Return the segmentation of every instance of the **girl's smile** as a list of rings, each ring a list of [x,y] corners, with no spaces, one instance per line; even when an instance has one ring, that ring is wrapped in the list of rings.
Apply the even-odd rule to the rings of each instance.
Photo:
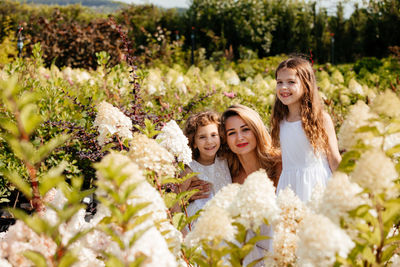
[[[220,147],[220,138],[217,124],[213,123],[207,124],[209,125],[199,127],[195,135],[194,142],[194,148],[197,148],[199,151],[199,158],[196,160],[200,163],[204,165],[209,165],[213,163],[217,152]]]
[[[289,108],[294,107],[300,106],[300,100],[304,93],[304,90],[300,80],[295,70],[287,68],[285,68],[278,71],[277,75],[277,79],[276,93],[278,98],[283,104],[288,106]]]

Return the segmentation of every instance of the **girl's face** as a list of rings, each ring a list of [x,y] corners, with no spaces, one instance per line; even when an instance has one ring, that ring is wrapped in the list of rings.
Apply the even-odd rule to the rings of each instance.
[[[232,116],[227,119],[225,123],[226,134],[227,138],[227,143],[229,147],[232,152],[238,155],[243,155],[254,152],[257,145],[257,141],[255,135],[250,128],[240,116],[236,115],[237,116]]]
[[[214,161],[217,152],[220,147],[220,138],[217,124],[213,123],[203,126],[202,126],[197,129],[194,139],[194,148],[197,148],[199,151],[199,157],[198,162],[205,164],[212,164]]]
[[[278,98],[284,105],[291,106],[300,105],[300,100],[304,93],[304,89],[298,76],[294,70],[287,68],[285,68],[278,71],[277,75],[277,79],[276,93]]]

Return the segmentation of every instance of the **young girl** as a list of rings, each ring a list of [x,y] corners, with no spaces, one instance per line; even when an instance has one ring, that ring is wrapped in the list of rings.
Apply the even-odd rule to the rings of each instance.
[[[271,121],[272,127],[271,134],[274,146],[281,148],[283,169],[277,187],[277,193],[289,185],[303,202],[309,201],[314,186],[318,184],[325,186],[332,173],[338,166],[341,159],[338,148],[334,126],[330,117],[323,109],[319,95],[315,76],[311,65],[307,60],[297,57],[284,60],[276,69],[275,77],[277,82],[276,91],[276,98]]]
[[[217,113],[209,111],[205,111],[193,115],[188,118],[184,129],[184,133],[187,137],[189,141],[189,146],[191,147],[193,160],[189,165],[190,170],[198,173],[198,178],[211,184],[208,198],[197,199],[189,204],[187,211],[189,216],[193,215],[205,205],[207,201],[211,199],[221,188],[228,184],[232,183],[231,177],[226,160],[222,159],[217,156],[220,152],[221,141],[219,132],[220,118]],[[192,182],[191,189],[195,189]]]

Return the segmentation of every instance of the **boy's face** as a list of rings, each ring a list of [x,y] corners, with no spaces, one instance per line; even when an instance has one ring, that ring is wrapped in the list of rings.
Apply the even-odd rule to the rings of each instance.
[[[213,123],[204,126],[199,127],[196,133],[194,140],[194,148],[199,149],[200,155],[198,161],[203,164],[208,163],[212,164],[214,161],[217,152],[220,147],[220,138],[217,124]]]

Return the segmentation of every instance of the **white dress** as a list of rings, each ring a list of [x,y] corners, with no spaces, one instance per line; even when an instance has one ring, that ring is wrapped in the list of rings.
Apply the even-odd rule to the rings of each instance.
[[[202,209],[207,202],[214,197],[217,192],[224,186],[232,183],[231,177],[227,162],[225,159],[221,159],[216,156],[214,163],[210,165],[203,165],[198,162],[194,160],[188,164],[193,172],[200,173],[196,176],[200,179],[212,183],[209,197],[205,199],[199,199],[191,202],[187,208],[188,215],[193,216],[198,210]]]
[[[283,120],[280,124],[280,140],[282,156],[282,171],[277,188],[277,193],[290,185],[295,194],[304,202],[309,202],[314,187],[318,184],[324,187],[326,186],[328,180],[332,174],[325,154],[315,154],[313,149],[304,132],[301,121],[290,122]]]

